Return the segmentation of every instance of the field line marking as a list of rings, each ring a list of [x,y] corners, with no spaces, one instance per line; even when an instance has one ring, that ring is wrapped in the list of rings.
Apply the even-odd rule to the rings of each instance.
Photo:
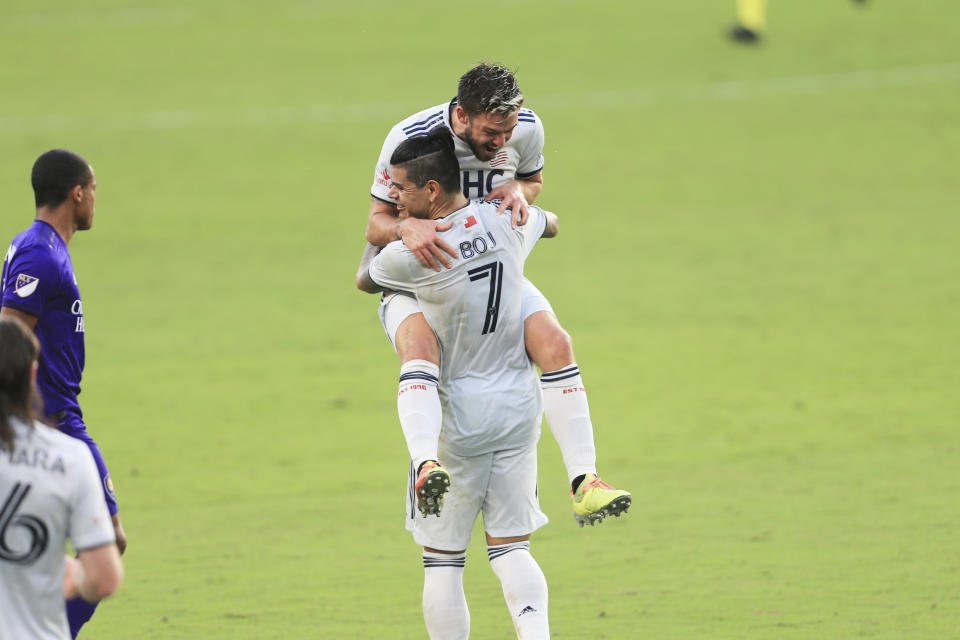
[[[541,111],[592,108],[621,108],[682,100],[692,102],[731,101],[756,97],[824,93],[883,88],[892,88],[960,81],[960,61],[946,63],[862,70],[841,73],[779,77],[754,80],[734,81],[550,95],[538,97],[534,106]],[[172,130],[203,127],[254,127],[299,124],[321,124],[395,119],[417,107],[398,103],[367,103],[348,105],[315,105],[304,107],[239,107],[235,109],[188,109],[134,113],[58,114],[28,116],[0,115],[0,133],[30,133],[67,130],[78,127],[103,131],[118,130]]]

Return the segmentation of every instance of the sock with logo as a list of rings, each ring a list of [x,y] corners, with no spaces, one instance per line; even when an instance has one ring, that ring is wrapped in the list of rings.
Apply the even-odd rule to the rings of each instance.
[[[518,637],[528,640],[550,640],[548,616],[548,589],[545,577],[540,567],[529,551],[529,541],[499,545],[488,546],[488,555],[492,569],[500,580],[507,606],[510,612]]]
[[[740,25],[758,33],[762,31],[765,27],[766,5],[766,0],[737,0],[736,6],[737,18]]]
[[[426,360],[411,360],[402,364],[397,401],[398,413],[410,456],[416,470],[425,460],[437,460],[438,442],[442,421],[442,411],[437,389],[439,373],[439,366]]]
[[[588,473],[596,474],[596,454],[593,429],[587,397],[578,366],[574,363],[557,371],[545,372],[540,377],[543,396],[544,413],[549,427],[559,445],[567,472],[569,481]]]
[[[455,554],[434,553],[423,550],[424,582],[422,605],[425,622],[430,640],[468,640],[470,625],[470,617],[463,586],[463,575],[465,564],[465,553]]]
[[[91,603],[78,596],[72,599],[66,600],[66,609],[67,617],[71,638],[76,638],[82,626],[89,621],[97,607],[98,603]]]

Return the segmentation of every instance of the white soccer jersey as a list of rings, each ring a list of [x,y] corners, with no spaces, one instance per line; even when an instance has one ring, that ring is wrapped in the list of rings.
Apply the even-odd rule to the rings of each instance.
[[[538,377],[525,351],[522,314],[523,268],[525,259],[545,229],[546,217],[541,209],[532,205],[528,224],[513,231],[509,216],[496,214],[496,204],[474,202],[444,218],[455,226],[442,233],[445,240],[458,249],[460,257],[452,261],[452,267],[439,272],[423,267],[413,253],[399,241],[391,243],[372,261],[369,271],[372,280],[384,288],[415,293],[421,309],[437,337],[441,355],[440,378],[438,389],[443,409],[441,444],[459,455],[476,455],[509,448],[521,448],[538,440],[542,402]]]
[[[490,161],[482,161],[475,156],[467,143],[458,137],[453,135],[456,153],[461,169],[461,185],[465,196],[469,199],[480,199],[497,187],[511,180],[529,178],[542,170],[544,162],[542,154],[544,143],[544,131],[541,121],[531,109],[521,108],[518,115],[518,122],[512,136]],[[387,195],[390,190],[391,180],[389,172],[391,155],[400,143],[409,138],[428,134],[431,129],[443,125],[453,130],[450,120],[450,113],[454,103],[450,102],[427,109],[410,116],[393,127],[386,138],[376,166],[371,193],[375,198],[392,203],[396,202]]]
[[[41,639],[69,640],[63,593],[65,540],[69,538],[76,550],[80,551],[115,542],[115,533],[104,499],[100,479],[90,451],[84,443],[38,423],[32,428],[13,417],[15,443],[13,451],[0,450],[0,612],[0,640]]]

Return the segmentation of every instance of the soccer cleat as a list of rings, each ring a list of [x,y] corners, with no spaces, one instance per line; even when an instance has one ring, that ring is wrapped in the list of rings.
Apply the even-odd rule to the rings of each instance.
[[[757,31],[737,23],[728,33],[729,37],[734,41],[749,44],[754,44],[760,41],[761,37],[760,33]]]
[[[415,485],[415,489],[417,497],[417,507],[424,517],[431,515],[439,516],[443,501],[443,495],[448,491],[451,484],[451,477],[448,471],[441,466],[439,462],[432,460],[428,460],[421,465]]]
[[[594,474],[587,474],[575,492],[571,491],[575,519],[581,527],[588,523],[592,526],[602,521],[607,516],[618,516],[628,510],[632,502],[631,494],[626,491],[616,489],[604,482]]]

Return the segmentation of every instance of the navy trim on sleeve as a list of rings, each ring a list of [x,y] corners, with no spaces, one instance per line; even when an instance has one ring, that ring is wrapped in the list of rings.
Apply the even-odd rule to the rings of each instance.
[[[543,169],[542,164],[541,167],[532,172],[526,173],[516,172],[516,177],[520,179],[525,179],[541,173]]]
[[[372,193],[371,192],[371,197],[379,201],[389,205],[396,206],[396,203],[379,197]]]

